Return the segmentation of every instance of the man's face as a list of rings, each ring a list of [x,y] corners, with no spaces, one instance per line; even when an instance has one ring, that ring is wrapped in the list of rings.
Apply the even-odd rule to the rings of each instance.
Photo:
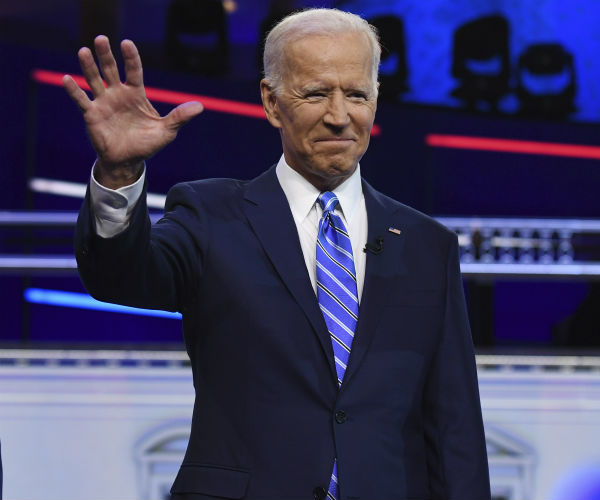
[[[311,36],[289,44],[286,48],[283,84],[280,94],[276,96],[264,80],[260,83],[263,102],[270,123],[280,130],[284,155],[288,164],[302,175],[320,190],[332,190],[351,176],[368,146],[376,109],[376,98],[371,72],[372,57],[366,36],[357,32],[331,36]]]

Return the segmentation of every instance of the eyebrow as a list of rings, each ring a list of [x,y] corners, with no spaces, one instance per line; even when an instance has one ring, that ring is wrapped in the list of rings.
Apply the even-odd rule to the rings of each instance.
[[[331,87],[323,83],[317,83],[311,84],[313,83],[301,87],[301,91],[304,93],[309,93],[314,91],[318,91],[329,90]]]
[[[363,92],[370,95],[372,87],[367,85],[368,86],[356,85],[350,85],[347,90],[354,91],[358,91]]]
[[[316,91],[327,91],[331,89],[330,85],[323,83],[315,83],[313,84],[308,84],[304,86],[300,89],[302,93],[308,93]],[[368,95],[371,95],[372,89],[370,85],[359,85],[351,84],[344,89],[344,91],[357,91],[362,92]]]

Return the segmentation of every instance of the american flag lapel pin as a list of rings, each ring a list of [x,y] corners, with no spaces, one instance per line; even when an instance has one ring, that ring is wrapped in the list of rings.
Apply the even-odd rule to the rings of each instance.
[[[388,230],[388,232],[393,233],[399,235],[401,234],[401,230],[393,227],[389,227]]]

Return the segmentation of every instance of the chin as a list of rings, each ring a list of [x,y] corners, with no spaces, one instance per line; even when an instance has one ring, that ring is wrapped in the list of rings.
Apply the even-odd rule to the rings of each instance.
[[[332,176],[342,176],[340,175],[350,176],[356,170],[357,163],[350,161],[345,161],[341,162],[331,162],[325,170]]]
[[[332,190],[348,178],[354,173],[355,169],[352,165],[328,165],[327,167],[321,168],[316,171],[317,175],[321,179],[323,186],[330,190]]]

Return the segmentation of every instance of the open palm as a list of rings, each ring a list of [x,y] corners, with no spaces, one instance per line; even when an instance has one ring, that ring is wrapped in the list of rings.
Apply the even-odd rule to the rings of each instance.
[[[70,96],[81,109],[85,120],[88,133],[99,160],[98,165],[106,171],[131,168],[156,153],[175,138],[180,127],[195,116],[202,112],[202,105],[197,102],[190,102],[179,105],[162,118],[146,97],[143,82],[143,74],[141,61],[137,48],[131,40],[122,40],[121,49],[124,61],[126,82],[121,82],[116,62],[111,51],[108,38],[100,35],[95,41],[95,49],[100,68],[96,64],[89,48],[85,47],[79,50],[78,56],[83,73],[93,95],[91,100],[68,74],[63,79],[63,85]],[[101,71],[107,86],[105,86],[100,75]]]

